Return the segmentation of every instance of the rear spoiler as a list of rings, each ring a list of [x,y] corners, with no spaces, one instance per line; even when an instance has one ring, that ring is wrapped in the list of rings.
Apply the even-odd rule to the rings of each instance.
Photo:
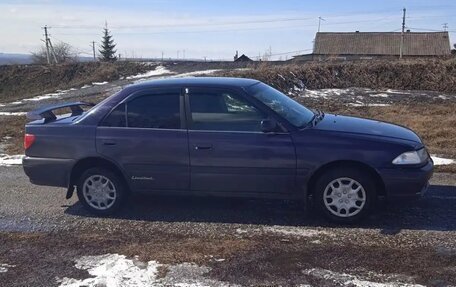
[[[27,119],[32,120],[37,120],[44,119],[45,124],[46,123],[57,119],[57,117],[53,111],[64,108],[71,108],[71,116],[76,116],[80,115],[84,112],[81,106],[93,106],[96,104],[85,102],[74,102],[72,103],[66,103],[46,106],[29,112],[27,114]]]

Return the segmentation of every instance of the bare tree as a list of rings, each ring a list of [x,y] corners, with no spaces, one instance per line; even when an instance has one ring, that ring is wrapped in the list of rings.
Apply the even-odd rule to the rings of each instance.
[[[76,62],[77,60],[77,54],[74,50],[72,46],[68,44],[63,42],[59,42],[53,46],[54,48],[55,55],[58,62],[59,63],[63,63]],[[43,64],[47,64],[46,48],[47,47],[43,46],[37,51],[32,53],[32,59],[34,63]]]

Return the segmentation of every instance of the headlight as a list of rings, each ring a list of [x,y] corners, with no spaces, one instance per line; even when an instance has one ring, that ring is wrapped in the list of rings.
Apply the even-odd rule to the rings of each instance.
[[[393,160],[392,163],[396,165],[411,165],[420,164],[425,162],[428,160],[429,156],[426,150],[424,148],[417,151],[414,151],[406,152],[400,155]]]

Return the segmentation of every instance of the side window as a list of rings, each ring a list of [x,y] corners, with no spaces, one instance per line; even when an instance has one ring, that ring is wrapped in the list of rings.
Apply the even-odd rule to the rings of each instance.
[[[240,96],[228,91],[215,90],[213,91],[208,90],[206,91],[194,91],[189,93],[189,97],[192,120],[192,125],[191,129],[196,130],[236,131],[261,131],[261,121],[266,117],[259,110]]]
[[[180,95],[178,94],[164,94],[146,95],[138,97],[127,103],[127,119],[128,127],[143,128],[175,129],[180,129],[181,125],[180,112]]]
[[[107,127],[126,127],[126,119],[125,108],[125,104],[122,104],[118,106],[106,117],[101,125]]]

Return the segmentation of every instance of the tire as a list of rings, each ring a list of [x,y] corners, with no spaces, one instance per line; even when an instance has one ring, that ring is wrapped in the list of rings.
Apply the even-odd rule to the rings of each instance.
[[[113,214],[121,208],[126,201],[128,193],[125,185],[118,175],[110,170],[98,167],[87,169],[80,177],[77,184],[77,193],[79,201],[81,202],[85,209],[94,214],[104,216]]]
[[[352,168],[333,168],[325,172],[317,179],[314,192],[315,198],[315,205],[319,212],[325,216],[329,220],[338,223],[349,224],[357,222],[369,215],[376,200],[376,190],[374,180],[370,174],[360,169]]]

